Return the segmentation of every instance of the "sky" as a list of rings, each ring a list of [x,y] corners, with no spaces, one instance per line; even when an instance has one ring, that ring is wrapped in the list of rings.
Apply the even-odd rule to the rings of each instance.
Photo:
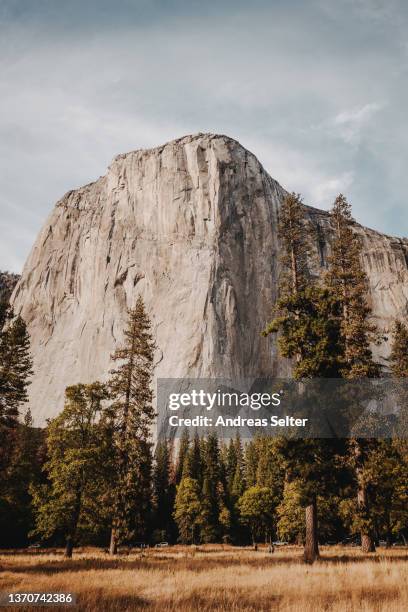
[[[206,132],[228,134],[254,153],[272,176],[288,190],[301,193],[306,203],[328,210],[340,190],[349,198],[357,221],[389,234],[408,237],[408,130],[406,126],[408,99],[408,2],[402,0],[45,0],[0,0],[0,269],[20,272],[30,249],[51,208],[64,193],[100,177],[116,154],[161,144],[189,133]]]

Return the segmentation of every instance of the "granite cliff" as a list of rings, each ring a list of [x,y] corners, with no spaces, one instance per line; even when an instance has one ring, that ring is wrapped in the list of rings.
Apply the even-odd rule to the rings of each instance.
[[[126,318],[126,308],[133,305],[138,294],[142,295],[152,319],[158,349],[156,375],[164,377],[224,377],[286,375],[290,373],[290,364],[278,357],[272,339],[262,338],[259,333],[270,316],[271,306],[276,296],[279,261],[277,214],[285,191],[263,168],[254,155],[227,136],[201,134],[185,137],[154,149],[136,151],[115,157],[105,176],[88,185],[67,193],[56,205],[35,242],[12,298],[14,310],[26,319],[31,336],[35,375],[30,390],[31,410],[38,425],[62,409],[65,386],[105,378],[110,368],[110,354],[121,337]],[[408,317],[408,240],[387,236],[355,224],[364,244],[364,264],[370,280],[372,306],[376,323],[387,332],[395,317]],[[307,206],[307,219],[314,241],[313,268],[316,274],[323,272],[331,238],[330,218],[325,212]],[[377,352],[379,358],[386,361],[389,348],[386,343]]]
[[[0,272],[0,331],[3,326],[4,322],[4,318],[7,310],[10,298],[15,287],[19,279],[19,275],[7,272]]]

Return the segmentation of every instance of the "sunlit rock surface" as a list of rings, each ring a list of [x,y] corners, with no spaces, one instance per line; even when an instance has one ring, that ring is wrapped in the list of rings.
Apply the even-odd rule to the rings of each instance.
[[[200,134],[185,137],[154,149],[136,151],[115,157],[106,175],[93,183],[66,194],[55,206],[34,245],[12,299],[15,311],[25,317],[31,336],[35,373],[30,390],[31,409],[36,423],[42,424],[62,409],[65,386],[105,378],[110,368],[110,355],[121,338],[126,319],[126,309],[134,304],[139,293],[143,296],[152,321],[158,349],[156,375],[160,377],[224,377],[290,375],[290,364],[277,356],[273,339],[260,337],[260,332],[270,317],[271,305],[276,297],[279,266],[277,213],[285,191],[263,168],[254,155],[226,136]],[[370,279],[372,304],[376,322],[387,332],[396,316],[406,318],[408,298],[408,240],[393,238],[356,225],[364,243],[364,264]],[[308,220],[315,249],[312,266],[315,273],[323,273],[331,236],[328,214],[308,207]],[[384,364],[389,348],[386,344],[375,351]]]

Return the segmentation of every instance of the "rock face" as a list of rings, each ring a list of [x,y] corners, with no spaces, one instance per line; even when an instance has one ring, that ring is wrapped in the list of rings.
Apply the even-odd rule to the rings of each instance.
[[[0,330],[3,325],[3,316],[7,307],[9,303],[10,298],[15,287],[19,279],[19,275],[7,272],[0,272]]]
[[[277,215],[285,190],[266,173],[257,159],[237,142],[225,136],[199,134],[174,141],[156,149],[135,151],[115,158],[104,177],[82,188],[67,193],[56,205],[34,245],[12,299],[14,310],[25,318],[31,335],[35,374],[30,390],[31,409],[37,425],[61,411],[65,387],[70,384],[106,378],[110,367],[110,354],[122,337],[127,307],[131,307],[141,293],[151,317],[158,347],[156,375],[160,377],[223,377],[289,375],[290,364],[278,357],[271,338],[262,338],[259,333],[270,317],[271,305],[276,297],[279,261]],[[408,240],[389,237],[356,225],[364,244],[364,263],[370,279],[372,303],[376,322],[386,330],[396,316],[406,317],[408,310]],[[307,207],[308,222],[315,238],[314,269],[317,274],[323,271],[331,237],[329,217],[325,212]],[[385,359],[388,349],[384,345],[381,355]]]

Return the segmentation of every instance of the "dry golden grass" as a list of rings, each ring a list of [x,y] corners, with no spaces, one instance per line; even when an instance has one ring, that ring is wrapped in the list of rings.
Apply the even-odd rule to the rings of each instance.
[[[356,548],[333,547],[322,548],[322,559],[311,567],[302,563],[300,547],[285,547],[272,554],[263,549],[256,552],[248,549],[223,546],[202,546],[198,548],[176,546],[171,548],[124,555],[114,559],[95,549],[78,550],[72,560],[64,560],[61,551],[11,554],[0,554],[0,591],[21,591],[72,592],[77,593],[80,611],[173,610],[181,611],[200,610],[275,610],[284,612],[318,612],[325,610],[332,612],[360,611],[365,612],[406,612],[408,608],[408,553],[404,548],[381,549],[374,555],[363,555]]]

